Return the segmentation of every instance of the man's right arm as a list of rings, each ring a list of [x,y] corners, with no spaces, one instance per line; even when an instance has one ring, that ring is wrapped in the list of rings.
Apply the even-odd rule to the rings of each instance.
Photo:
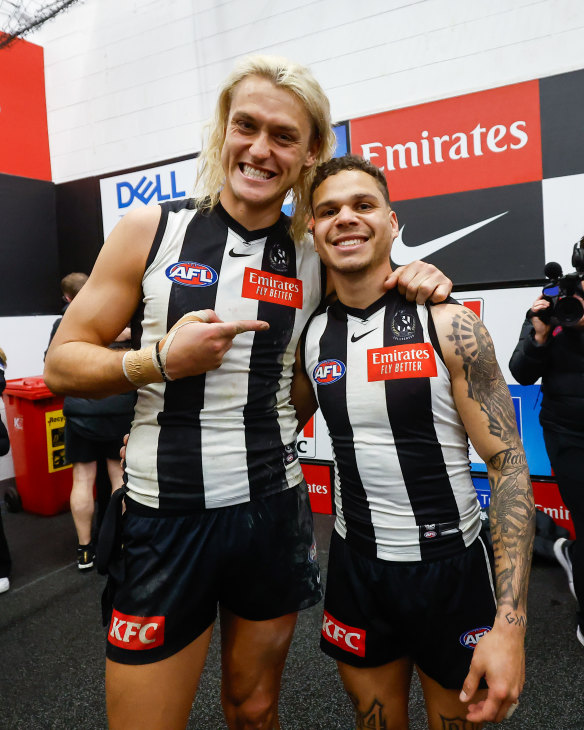
[[[116,226],[106,241],[97,259],[90,277],[68,308],[47,352],[44,377],[48,386],[53,392],[92,397],[124,392],[132,388],[122,369],[123,352],[107,349],[108,345],[118,336],[130,320],[141,298],[141,284],[147,258],[160,218],[160,207],[154,206],[128,213]]]
[[[153,206],[128,213],[118,224],[105,243],[88,280],[67,310],[48,351],[45,366],[45,381],[52,392],[87,397],[96,397],[126,392],[133,387],[163,381],[162,368],[168,380],[197,375],[219,367],[235,336],[244,332],[268,329],[268,323],[256,320],[242,320],[222,322],[212,310],[185,314],[159,341],[159,356],[154,357],[152,345],[129,354],[106,347],[123,331],[142,298],[142,281],[147,259],[160,219],[160,207]]]

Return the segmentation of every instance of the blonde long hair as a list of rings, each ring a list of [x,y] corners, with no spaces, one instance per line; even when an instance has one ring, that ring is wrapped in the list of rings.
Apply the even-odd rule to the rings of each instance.
[[[218,202],[221,189],[225,181],[225,175],[221,162],[221,156],[234,89],[244,78],[254,75],[266,78],[276,86],[292,92],[303,103],[311,119],[313,127],[311,142],[317,140],[319,146],[315,163],[311,168],[304,170],[292,188],[294,210],[291,225],[291,233],[294,240],[300,240],[306,232],[311,213],[310,190],[316,167],[321,163],[331,158],[336,145],[336,139],[331,124],[329,101],[321,86],[307,68],[280,57],[260,55],[254,55],[242,58],[222,85],[213,118],[205,127],[206,142],[200,155],[195,190],[195,201],[198,208],[210,210]]]

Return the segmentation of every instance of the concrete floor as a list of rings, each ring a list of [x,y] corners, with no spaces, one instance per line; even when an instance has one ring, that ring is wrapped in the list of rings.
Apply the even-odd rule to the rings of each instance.
[[[100,623],[99,599],[105,580],[94,571],[82,575],[75,566],[75,538],[70,514],[42,517],[25,513],[7,513],[2,504],[2,516],[13,559],[12,590],[0,596],[0,730],[105,730],[107,726],[104,702],[104,630]],[[584,730],[584,648],[576,640],[575,604],[561,568],[555,563],[536,559],[532,573],[529,603],[529,628],[527,642],[527,680],[521,703],[513,718],[503,725],[509,730]],[[281,730],[349,730],[354,727],[352,710],[337,676],[335,666],[317,647],[322,608],[321,604],[301,613],[286,667],[281,698]],[[188,727],[192,730],[220,730],[225,727],[220,706],[220,664],[218,634],[216,630]],[[316,524],[320,558],[325,580],[329,537],[333,518],[317,514]],[[419,685],[414,681],[411,704],[411,730],[421,730],[426,727]]]

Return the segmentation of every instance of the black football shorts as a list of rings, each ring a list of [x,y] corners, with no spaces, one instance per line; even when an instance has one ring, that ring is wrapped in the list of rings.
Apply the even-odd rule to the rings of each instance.
[[[446,558],[429,561],[400,563],[365,557],[347,545],[337,532],[332,532],[320,648],[331,657],[356,667],[377,667],[407,656],[429,676],[448,689],[461,689],[469,668],[474,648],[481,636],[492,628],[496,611],[496,606],[489,554],[484,538],[480,536],[463,552]]]
[[[109,617],[106,654],[112,661],[129,664],[143,664],[158,661],[176,653],[196,638],[215,621],[218,603],[240,617],[254,621],[270,620],[315,604],[323,597],[307,485],[303,482],[296,487],[252,502],[177,516],[163,516],[126,498],[127,507],[122,519],[121,538],[123,547],[108,567],[109,579],[105,594],[105,617]]]

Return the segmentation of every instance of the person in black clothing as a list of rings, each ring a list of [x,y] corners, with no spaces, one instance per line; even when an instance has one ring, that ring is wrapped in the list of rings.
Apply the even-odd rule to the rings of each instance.
[[[11,557],[4,531],[0,512],[0,593],[8,591],[10,586],[9,578],[11,569]],[[7,454],[10,448],[9,439],[6,427],[0,418],[0,456]],[[6,367],[6,357],[4,351],[0,348],[0,397],[6,386],[4,371]]]
[[[97,529],[104,510],[102,481],[111,483],[107,491],[111,492],[123,485],[123,472],[120,462],[119,454],[124,435],[129,432],[134,411],[135,392],[131,391],[101,399],[65,397],[63,411],[66,418],[65,433],[65,447],[67,460],[73,464],[73,482],[70,500],[71,511],[78,537],[77,560],[79,570],[92,569],[95,555],[92,533],[95,505],[93,485],[97,485],[99,511]],[[63,315],[88,278],[85,273],[74,272],[62,278],[61,287],[65,304]],[[127,327],[112,345],[112,349],[130,349],[130,333]],[[62,316],[54,322],[49,340],[50,344],[62,320]]]
[[[547,453],[556,478],[561,496],[572,517],[576,540],[558,539],[554,545],[554,553],[567,574],[571,591],[579,604],[577,634],[578,641],[584,646],[584,393],[584,317],[573,327],[554,326],[543,321],[539,315],[551,305],[541,294],[533,303],[521,330],[519,341],[510,359],[509,368],[516,381],[523,385],[533,384],[542,377],[542,397],[540,417]],[[584,292],[580,284],[574,296],[584,302]]]

